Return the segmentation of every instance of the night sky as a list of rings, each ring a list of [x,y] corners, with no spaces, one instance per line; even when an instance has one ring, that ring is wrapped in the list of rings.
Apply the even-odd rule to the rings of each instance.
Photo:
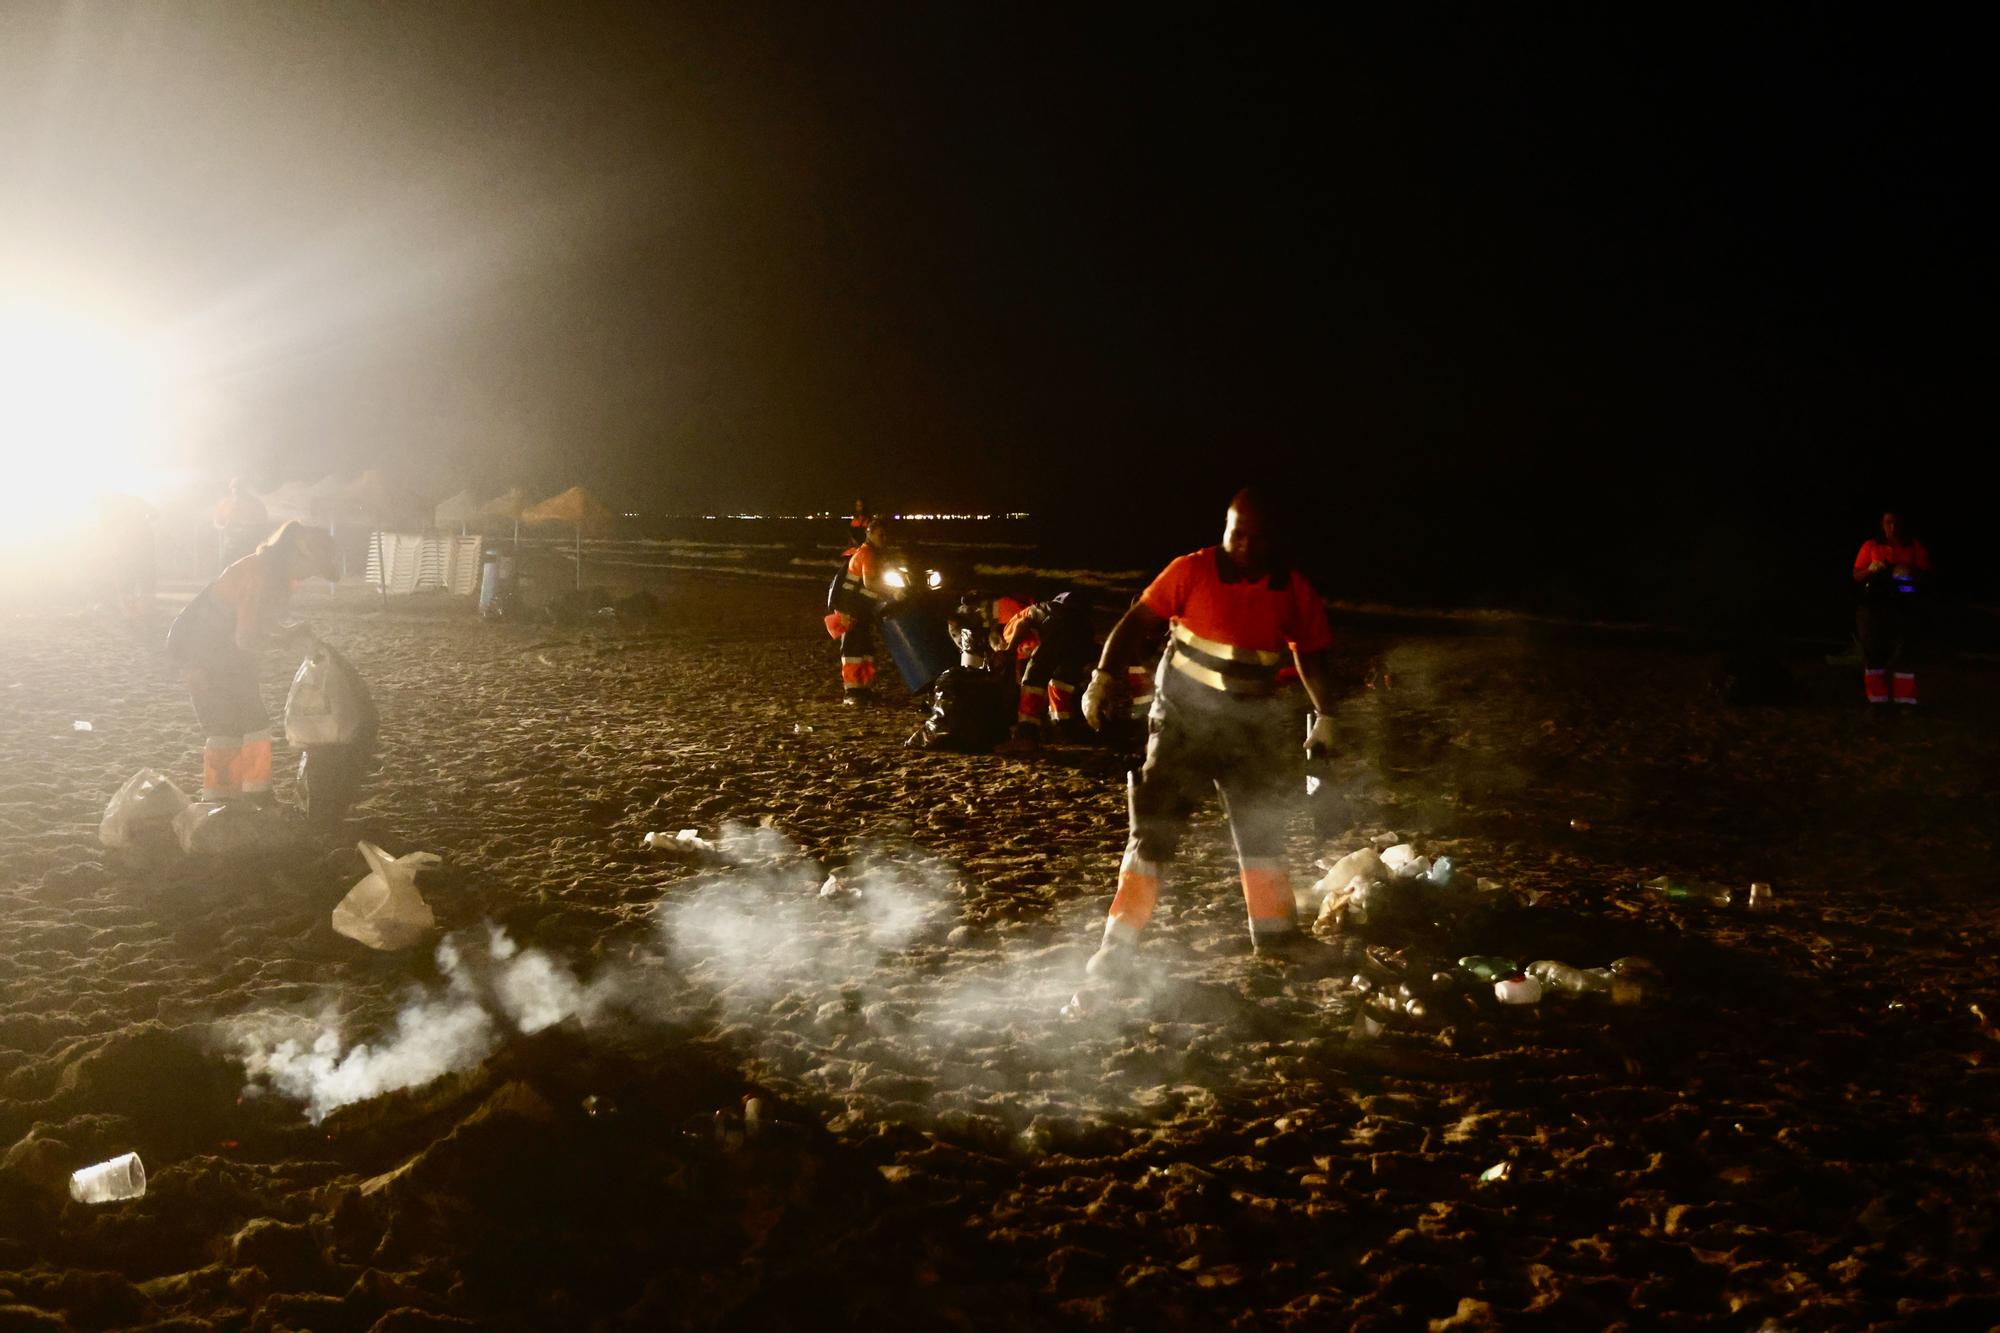
[[[1527,589],[1587,610],[1606,588],[1762,587],[1849,557],[1884,502],[1907,506],[1968,587],[1993,574],[1963,462],[1992,439],[1973,393],[1990,251],[1975,240],[1971,179],[1991,157],[1975,36],[1913,11],[1815,6],[1704,21],[1619,7],[1416,6],[1335,18],[1290,9],[992,5],[445,5],[8,5],[0,14],[0,217],[9,264],[88,275],[184,351],[195,389],[181,460],[274,483],[389,463],[418,488],[589,485],[641,509],[837,510],[862,493],[898,506],[1157,516],[1168,552],[1203,542],[1237,479],[1279,480],[1300,503],[1320,569],[1397,567],[1404,592],[1497,600]]]

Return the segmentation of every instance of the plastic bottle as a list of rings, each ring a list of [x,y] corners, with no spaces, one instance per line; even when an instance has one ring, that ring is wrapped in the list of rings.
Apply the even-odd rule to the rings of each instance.
[[[1516,974],[1498,979],[1494,984],[1495,996],[1501,1003],[1511,1005],[1533,1005],[1542,998],[1543,990],[1541,983],[1534,978],[1523,974]]]
[[[1557,991],[1573,996],[1609,990],[1608,977],[1601,977],[1558,961],[1545,959],[1529,964],[1526,974],[1541,982],[1546,990]]]
[[[1619,1005],[1636,1004],[1644,998],[1644,982],[1639,976],[1622,974],[1609,967],[1590,969],[1579,969],[1555,960],[1542,960],[1528,966],[1528,975],[1540,981],[1547,990],[1560,992],[1575,997],[1590,995],[1602,996]]]
[[[1449,887],[1453,873],[1453,864],[1450,856],[1440,856],[1432,863],[1428,872],[1422,878],[1431,887],[1441,889]]]
[[[1458,967],[1480,981],[1491,983],[1520,973],[1520,969],[1512,960],[1496,956],[1475,956],[1462,957],[1458,961]]]
[[[1723,885],[1697,880],[1679,880],[1663,875],[1643,883],[1641,887],[1651,890],[1674,902],[1693,902],[1715,907],[1730,907],[1736,898],[1734,891]]]

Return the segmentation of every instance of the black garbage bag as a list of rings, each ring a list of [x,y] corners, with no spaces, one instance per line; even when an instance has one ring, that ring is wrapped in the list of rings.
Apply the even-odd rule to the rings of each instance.
[[[932,685],[926,718],[906,743],[914,747],[969,753],[986,753],[1007,737],[1011,721],[1008,694],[1003,681],[989,670],[955,665],[944,670]]]

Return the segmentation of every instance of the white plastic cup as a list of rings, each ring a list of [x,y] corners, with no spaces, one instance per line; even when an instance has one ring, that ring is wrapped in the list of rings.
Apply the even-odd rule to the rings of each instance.
[[[70,1181],[70,1196],[80,1203],[95,1204],[115,1202],[142,1197],[146,1190],[146,1173],[139,1156],[133,1151],[120,1156],[73,1172]]]

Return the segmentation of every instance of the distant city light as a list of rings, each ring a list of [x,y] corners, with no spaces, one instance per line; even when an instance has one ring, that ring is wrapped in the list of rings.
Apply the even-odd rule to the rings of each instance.
[[[847,514],[836,514],[829,511],[804,514],[781,513],[773,514],[740,513],[722,514],[707,513],[689,516],[677,515],[663,515],[668,518],[691,517],[707,521],[817,521],[852,518]],[[1033,517],[1029,511],[1009,511],[1001,513],[899,513],[889,516],[898,521],[970,521],[1025,520]],[[627,513],[627,517],[642,517],[636,513]]]

